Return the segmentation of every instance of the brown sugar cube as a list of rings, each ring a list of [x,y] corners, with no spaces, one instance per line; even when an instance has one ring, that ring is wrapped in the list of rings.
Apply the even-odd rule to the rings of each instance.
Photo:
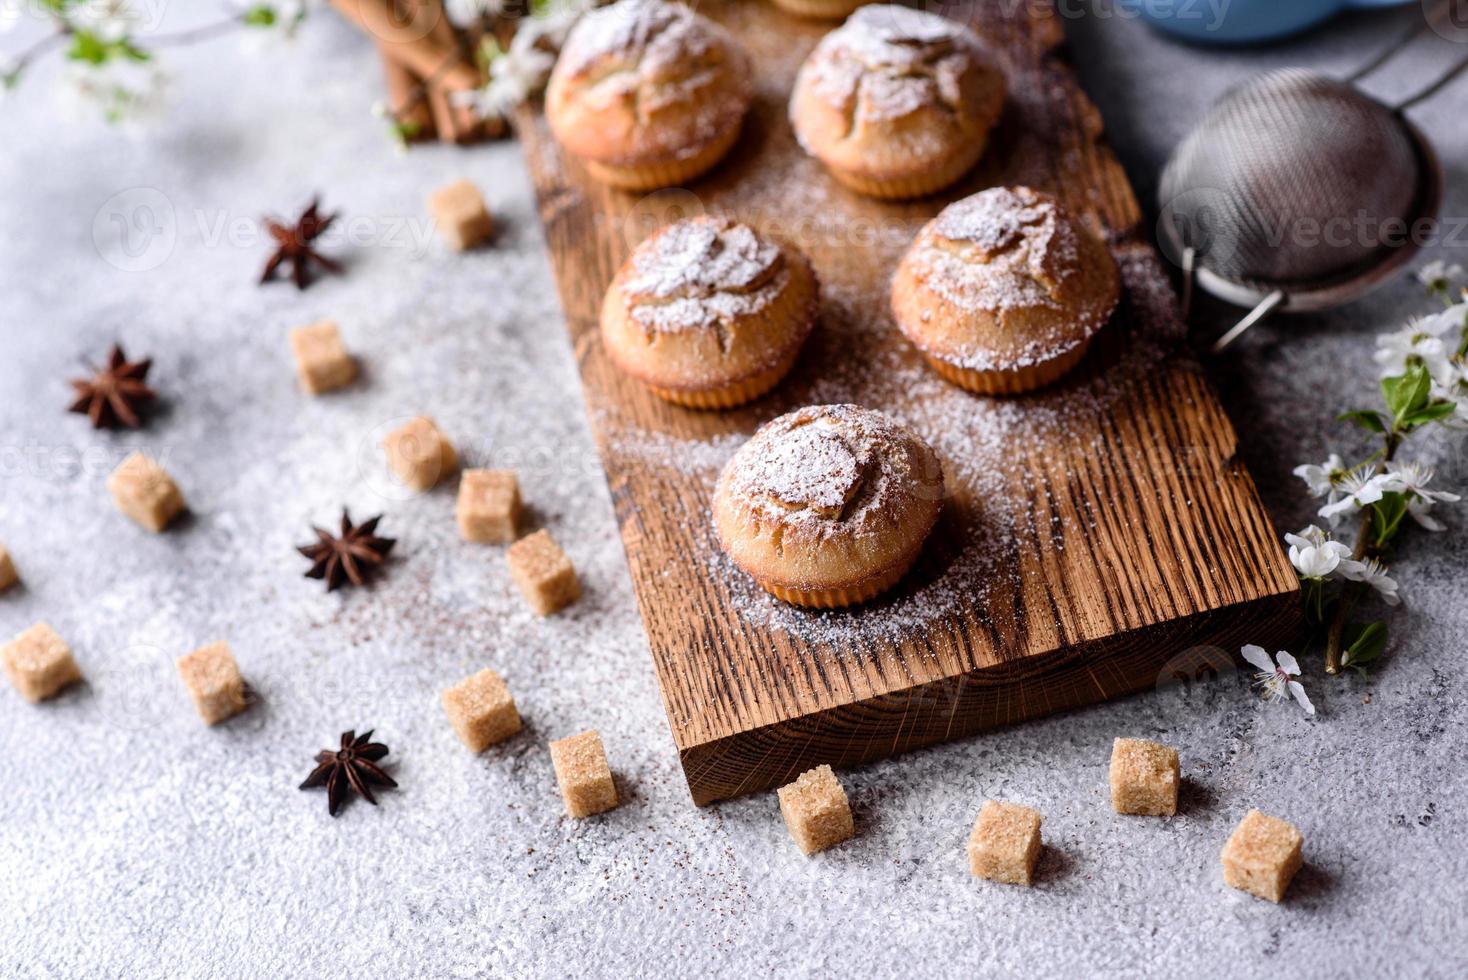
[[[81,674],[66,643],[48,623],[38,622],[15,637],[0,649],[0,659],[12,684],[21,695],[33,704],[53,696],[68,685],[81,679]]]
[[[974,825],[967,847],[972,875],[1003,883],[1031,885],[1033,873],[1041,848],[1041,816],[1038,811],[1020,805],[989,800],[985,802]]]
[[[502,677],[493,669],[484,669],[444,691],[441,697],[444,708],[455,731],[466,746],[473,752],[480,752],[491,745],[503,741],[521,730],[522,723],[514,701]]]
[[[594,729],[550,743],[552,761],[568,815],[575,818],[583,818],[615,808],[618,804],[618,797],[603,745],[599,735]]]
[[[514,541],[517,533],[521,508],[521,500],[516,476],[512,471],[472,469],[463,472],[456,507],[456,515],[462,537],[468,541],[487,543],[509,543]]]
[[[432,192],[428,200],[429,209],[446,241],[455,249],[461,251],[474,247],[489,239],[494,231],[493,220],[477,187],[466,178]]]
[[[781,811],[790,834],[804,854],[810,855],[851,838],[854,832],[854,824],[846,793],[829,765],[823,765],[806,772],[777,792]]]
[[[1302,834],[1293,824],[1253,809],[1246,814],[1225,845],[1221,857],[1225,884],[1276,903],[1280,902],[1293,877],[1302,865]]]
[[[428,490],[458,468],[458,458],[456,450],[430,418],[417,417],[387,435],[383,441],[390,467],[404,484],[416,491]]]
[[[512,578],[530,606],[541,616],[552,614],[580,597],[580,585],[572,563],[548,532],[543,529],[518,541],[509,548],[507,556]]]
[[[1113,807],[1117,813],[1142,815],[1169,816],[1176,814],[1180,780],[1179,756],[1175,749],[1154,741],[1126,738],[1115,738],[1110,764],[1109,779]]]
[[[134,452],[125,459],[109,477],[108,487],[122,513],[147,530],[159,533],[186,507],[184,499],[170,475],[156,462],[139,452]]]
[[[0,544],[0,592],[3,592],[17,584],[19,580],[18,574],[8,550]]]
[[[244,683],[228,643],[216,642],[189,653],[177,661],[177,668],[194,701],[198,713],[206,724],[213,725],[243,711],[247,705],[244,690]]]
[[[291,330],[289,340],[295,358],[302,387],[310,394],[320,394],[344,387],[352,383],[357,377],[357,362],[344,348],[336,322],[324,320]]]

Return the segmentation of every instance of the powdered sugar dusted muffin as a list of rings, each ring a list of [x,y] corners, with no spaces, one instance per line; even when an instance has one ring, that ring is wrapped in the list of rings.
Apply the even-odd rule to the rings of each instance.
[[[546,96],[546,118],[556,138],[567,151],[583,160],[594,176],[610,184],[630,189],[653,189],[686,181],[713,167],[734,144],[753,95],[751,62],[739,43],[720,26],[684,6],[659,0],[621,0],[587,14],[573,29],[551,75]]]
[[[865,0],[775,0],[776,5],[798,16],[813,19],[842,19],[864,4]]]
[[[1055,198],[1026,187],[988,189],[950,205],[924,227],[900,263],[892,287],[892,310],[898,325],[942,376],[973,391],[989,394],[1011,394],[1031,390],[1057,379],[1082,360],[1094,335],[1107,323],[1120,297],[1118,268],[1104,243],[1074,220]]]
[[[942,467],[934,451],[919,436],[886,415],[853,405],[808,406],[767,423],[727,463],[717,483],[713,508],[716,529],[724,551],[763,588],[786,602],[815,607],[839,607],[865,601],[890,588],[911,568],[939,516],[944,492]]]
[[[991,130],[1002,114],[1006,86],[1002,74],[988,62],[977,36],[965,26],[943,17],[902,6],[865,5],[818,44],[798,73],[790,108],[791,120],[802,146],[844,183],[862,193],[883,198],[909,198],[931,193],[956,181],[981,158]]]
[[[770,390],[790,369],[816,321],[819,304],[817,281],[808,259],[795,247],[764,237],[746,225],[724,218],[701,216],[671,224],[641,244],[620,270],[604,298],[601,319],[602,335],[609,356],[621,369],[645,383],[661,397],[693,408],[721,408],[742,404]]]

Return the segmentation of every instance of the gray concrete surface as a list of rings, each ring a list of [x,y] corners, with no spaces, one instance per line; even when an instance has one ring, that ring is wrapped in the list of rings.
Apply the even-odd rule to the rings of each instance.
[[[851,844],[807,860],[788,841],[771,794],[699,810],[689,804],[660,704],[516,146],[395,152],[367,111],[380,86],[377,61],[356,35],[323,14],[289,52],[250,58],[228,40],[171,53],[177,106],[162,125],[142,137],[57,120],[47,67],[0,107],[0,532],[26,579],[23,590],[0,598],[0,636],[46,617],[72,642],[88,683],[39,708],[0,691],[0,975],[21,977],[626,975],[1463,976],[1463,947],[1468,626],[1459,512],[1448,535],[1411,537],[1390,659],[1373,680],[1328,681],[1308,662],[1314,720],[1287,705],[1262,707],[1237,679],[1201,689],[1150,694],[845,772],[860,832]],[[1288,470],[1340,443],[1334,416],[1370,391],[1372,335],[1427,303],[1405,283],[1345,310],[1259,331],[1213,370],[1244,435],[1245,456],[1281,529],[1304,523],[1311,509]],[[1406,22],[1400,14],[1343,21],[1302,42],[1248,53],[1179,48],[1130,20],[1094,17],[1069,24],[1076,60],[1132,176],[1149,196],[1164,152],[1229,82],[1285,61],[1341,70]],[[518,466],[538,520],[565,541],[585,576],[586,598],[565,616],[538,622],[511,593],[499,551],[457,542],[447,489],[405,500],[383,477],[373,442],[394,418],[431,412],[477,464]],[[116,338],[153,357],[164,408],[145,432],[111,437],[64,413],[67,379]],[[318,188],[351,235],[330,245],[351,270],[300,295],[286,285],[257,289],[259,215],[296,207]],[[1307,867],[1280,908],[1225,889],[1216,857],[1232,826],[1251,805],[1293,819],[1305,831]],[[401,540],[386,581],[371,591],[324,595],[291,548],[346,503]],[[1107,807],[1104,768],[1116,734],[1156,736],[1180,747],[1187,782],[1182,814],[1168,821],[1117,818]],[[1039,806],[1047,845],[1033,891],[970,880],[962,844],[986,795]],[[403,789],[328,820],[323,795],[296,792],[314,754],[347,728],[376,727]],[[528,731],[478,758],[458,746],[436,702],[439,689],[484,664],[500,668],[516,691]],[[165,537],[144,536],[115,514],[102,486],[109,467],[131,446],[163,457],[193,504],[193,516]],[[589,726],[602,730],[627,803],[586,823],[562,818],[544,742]],[[264,703],[214,731],[195,721],[170,661],[213,638],[228,638]],[[461,173],[483,184],[505,228],[498,248],[461,258],[424,237],[424,193]],[[335,316],[367,369],[357,388],[317,401],[297,394],[284,331],[319,316]],[[1449,215],[1468,214],[1462,87],[1419,112],[1449,163]],[[177,231],[120,254],[114,219],[144,204]],[[1438,445],[1444,483],[1465,483],[1463,454]],[[1428,70],[1424,56],[1389,81]]]

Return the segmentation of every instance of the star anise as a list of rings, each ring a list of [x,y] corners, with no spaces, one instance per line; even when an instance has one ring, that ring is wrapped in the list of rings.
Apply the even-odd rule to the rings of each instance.
[[[315,198],[292,226],[284,225],[271,217],[263,220],[277,247],[268,260],[260,279],[261,283],[272,280],[280,266],[288,261],[291,265],[291,277],[298,289],[305,289],[310,281],[311,267],[313,263],[330,272],[339,274],[343,271],[341,265],[312,248],[312,242],[330,226],[338,215],[332,214],[322,217],[318,214],[319,200]]]
[[[151,365],[151,358],[129,363],[121,347],[114,344],[109,352],[106,368],[96,371],[90,379],[77,379],[70,382],[77,396],[69,407],[70,412],[86,414],[94,428],[138,428],[141,423],[140,413],[143,406],[156,398],[156,393],[144,382]]]
[[[317,526],[312,528],[318,539],[315,543],[297,548],[300,553],[313,561],[312,567],[305,573],[305,577],[326,580],[328,593],[347,582],[355,586],[362,586],[368,577],[377,571],[394,544],[396,539],[380,537],[375,533],[381,514],[357,526],[353,525],[348,512],[344,509],[342,514],[340,534],[335,536]]]
[[[398,784],[375,763],[389,754],[389,749],[385,744],[371,742],[372,729],[359,736],[353,731],[342,732],[339,750],[324,750],[315,755],[317,765],[299,788],[303,790],[325,786],[328,791],[328,813],[334,817],[350,791],[354,791],[375,806],[377,802],[370,789],[371,785],[396,788]]]

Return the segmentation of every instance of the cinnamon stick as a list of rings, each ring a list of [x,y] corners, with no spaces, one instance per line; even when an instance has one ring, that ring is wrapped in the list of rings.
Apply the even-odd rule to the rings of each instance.
[[[397,121],[408,128],[410,141],[419,141],[433,138],[436,132],[433,118],[421,79],[401,64],[379,45],[379,50],[383,66],[389,106]]]

